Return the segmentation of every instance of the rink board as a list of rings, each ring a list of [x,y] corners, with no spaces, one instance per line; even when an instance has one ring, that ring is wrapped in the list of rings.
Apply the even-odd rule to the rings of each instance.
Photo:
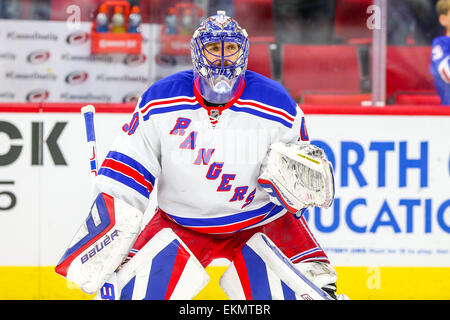
[[[324,149],[335,168],[336,198],[332,207],[327,210],[314,209],[307,213],[310,228],[338,271],[339,279],[339,290],[356,299],[448,299],[450,283],[450,256],[448,242],[450,230],[450,144],[450,108],[422,107],[418,109],[406,107],[372,108],[342,107],[334,109],[324,108],[305,108],[306,120],[310,140]],[[0,240],[4,254],[0,256],[0,299],[92,299],[57,274],[53,270],[82,221],[86,218],[90,204],[91,178],[82,116],[77,112],[82,105],[35,104],[0,106]],[[110,106],[106,108],[100,107],[96,117],[99,163],[103,159],[115,135],[131,118],[132,106]],[[213,281],[196,297],[200,299],[226,299],[217,283],[226,266],[219,264],[207,268]],[[151,218],[156,199],[152,197],[144,222]]]
[[[338,293],[345,293],[350,299],[357,300],[450,300],[449,290],[450,268],[410,267],[336,267],[339,279],[338,286]],[[95,296],[85,294],[76,286],[54,272],[54,267],[0,267],[0,284],[2,288],[0,292],[0,300],[92,300]],[[218,284],[219,279],[225,270],[226,266],[209,266],[207,271],[211,279],[204,289],[193,299],[197,300],[229,300]]]

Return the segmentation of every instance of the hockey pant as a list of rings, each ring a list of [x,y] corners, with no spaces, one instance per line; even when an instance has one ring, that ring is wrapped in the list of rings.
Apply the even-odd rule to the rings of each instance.
[[[162,210],[158,210],[137,239],[122,269],[118,272],[118,276],[127,275],[125,279],[121,277],[122,287],[119,299],[192,299],[210,281],[205,269],[214,259],[225,258],[232,262],[220,280],[220,285],[230,299],[253,299],[257,300],[276,299],[329,299],[292,266],[301,262],[321,261],[329,264],[328,258],[311,233],[303,217],[299,219],[288,213],[265,225],[225,235],[216,235],[200,233],[181,226],[172,221]]]

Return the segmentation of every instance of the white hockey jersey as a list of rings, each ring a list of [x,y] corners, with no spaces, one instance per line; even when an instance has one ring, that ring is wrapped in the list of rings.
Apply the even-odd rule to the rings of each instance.
[[[103,192],[122,199],[144,212],[147,207],[156,182],[158,206],[175,222],[188,228],[207,233],[228,233],[265,224],[281,216],[287,212],[284,208],[270,202],[268,194],[258,185],[257,179],[260,174],[261,165],[272,143],[279,141],[288,142],[308,141],[303,112],[280,84],[254,72],[248,70],[236,97],[223,107],[206,107],[198,90],[198,79],[194,80],[194,74],[191,70],[177,73],[156,82],[141,96],[129,123],[125,124],[100,169],[94,185],[95,194]]]

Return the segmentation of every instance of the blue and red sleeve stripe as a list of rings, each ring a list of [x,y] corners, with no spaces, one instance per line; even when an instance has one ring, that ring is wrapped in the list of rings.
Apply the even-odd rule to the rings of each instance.
[[[156,178],[141,164],[134,159],[122,153],[115,151],[110,151],[106,157],[98,173],[100,175],[104,175],[121,183],[134,190],[148,199],[153,189]]]

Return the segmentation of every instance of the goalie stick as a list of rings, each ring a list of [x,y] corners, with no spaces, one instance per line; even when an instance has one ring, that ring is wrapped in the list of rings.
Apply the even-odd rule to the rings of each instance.
[[[94,202],[90,209],[90,213],[75,235],[66,251],[55,268],[56,273],[60,274],[68,280],[78,285],[82,291],[88,294],[93,294],[99,290],[108,291],[111,280],[106,286],[99,287],[109,278],[115,279],[115,269],[126,257],[139,232],[142,221],[142,212],[128,204],[124,201],[102,192],[95,196]],[[87,141],[89,147],[91,171],[96,176],[98,172],[94,118],[95,108],[90,104],[81,109],[85,122]]]
[[[81,113],[83,114],[85,122],[85,126],[87,141],[90,157],[90,165],[91,173],[97,176],[98,172],[98,163],[97,158],[96,141],[94,121],[95,107],[92,105],[87,105],[81,108]]]
[[[97,158],[98,157],[97,153],[95,129],[94,119],[95,111],[95,107],[92,105],[86,105],[80,109],[83,115],[84,119],[87,142],[90,158],[89,157],[91,173],[97,176],[99,168]],[[116,273],[113,273],[106,283],[97,291],[97,294],[94,300],[115,300],[117,292],[117,278]]]

